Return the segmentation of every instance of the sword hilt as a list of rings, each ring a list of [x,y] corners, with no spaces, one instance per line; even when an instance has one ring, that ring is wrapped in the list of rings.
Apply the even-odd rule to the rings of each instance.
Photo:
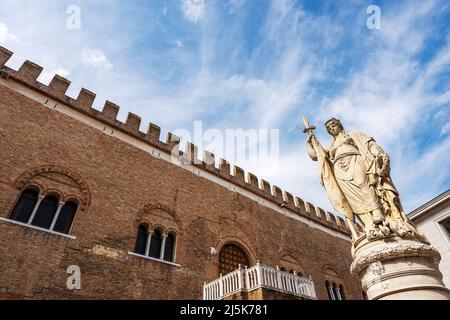
[[[310,126],[308,119],[307,119],[304,115],[302,119],[305,127],[303,131],[304,133],[311,132],[315,129],[315,126]]]
[[[315,126],[311,126],[307,128],[305,127],[303,130],[304,133],[307,133],[316,129],[316,128]]]

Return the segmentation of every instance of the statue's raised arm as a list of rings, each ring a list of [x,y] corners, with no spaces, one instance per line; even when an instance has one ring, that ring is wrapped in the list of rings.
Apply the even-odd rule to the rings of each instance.
[[[315,145],[316,147],[320,144],[314,134],[314,130],[315,128],[314,126],[310,126],[308,119],[304,116],[303,117],[303,122],[305,127],[303,130],[303,132],[308,134],[307,143],[306,145],[308,154],[313,161],[317,161],[318,160],[316,151],[315,150]],[[314,138],[314,143],[313,141]]]

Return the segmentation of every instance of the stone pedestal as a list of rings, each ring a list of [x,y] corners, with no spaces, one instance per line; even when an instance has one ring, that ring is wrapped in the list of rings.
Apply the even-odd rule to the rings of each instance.
[[[442,283],[442,275],[438,268],[440,257],[439,252],[429,245],[413,240],[402,239],[396,236],[374,241],[366,241],[365,236],[356,240],[352,249],[353,262],[351,266],[351,271],[353,275],[361,279],[363,288],[370,300],[426,300],[430,299],[443,300],[450,300],[450,290]]]

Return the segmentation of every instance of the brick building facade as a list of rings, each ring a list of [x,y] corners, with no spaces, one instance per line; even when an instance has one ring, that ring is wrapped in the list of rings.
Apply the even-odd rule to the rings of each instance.
[[[107,101],[101,113],[91,107],[96,95],[83,88],[76,100],[65,95],[70,82],[56,75],[48,86],[36,81],[43,68],[27,60],[17,72],[4,65],[13,53],[0,46],[0,271],[0,298],[5,299],[202,299],[203,285],[230,271],[240,263],[252,267],[258,260],[266,265],[312,277],[318,299],[329,299],[326,283],[340,287],[344,299],[362,299],[360,283],[348,273],[351,261],[349,232],[343,220],[292,195],[250,174],[245,178],[243,170],[235,166],[231,175],[229,163],[221,159],[218,168],[214,166],[214,155],[206,152],[202,161],[192,161],[198,158],[195,146],[189,144],[184,153],[178,150],[179,138],[169,133],[166,142],[160,141],[160,128],[150,123],[147,134],[139,131],[140,118],[130,113],[125,123],[116,120],[119,107]],[[72,265],[79,266],[81,273],[81,289],[69,290],[67,286],[67,268]]]

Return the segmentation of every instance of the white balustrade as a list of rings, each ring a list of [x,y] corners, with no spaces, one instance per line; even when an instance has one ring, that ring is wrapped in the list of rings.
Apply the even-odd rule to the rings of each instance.
[[[204,300],[219,300],[238,292],[248,292],[260,288],[265,288],[310,299],[317,299],[313,281],[311,277],[307,278],[286,272],[263,265],[258,261],[256,265],[250,268],[245,267],[244,269],[240,268],[236,270],[209,283],[204,284],[203,296]]]

